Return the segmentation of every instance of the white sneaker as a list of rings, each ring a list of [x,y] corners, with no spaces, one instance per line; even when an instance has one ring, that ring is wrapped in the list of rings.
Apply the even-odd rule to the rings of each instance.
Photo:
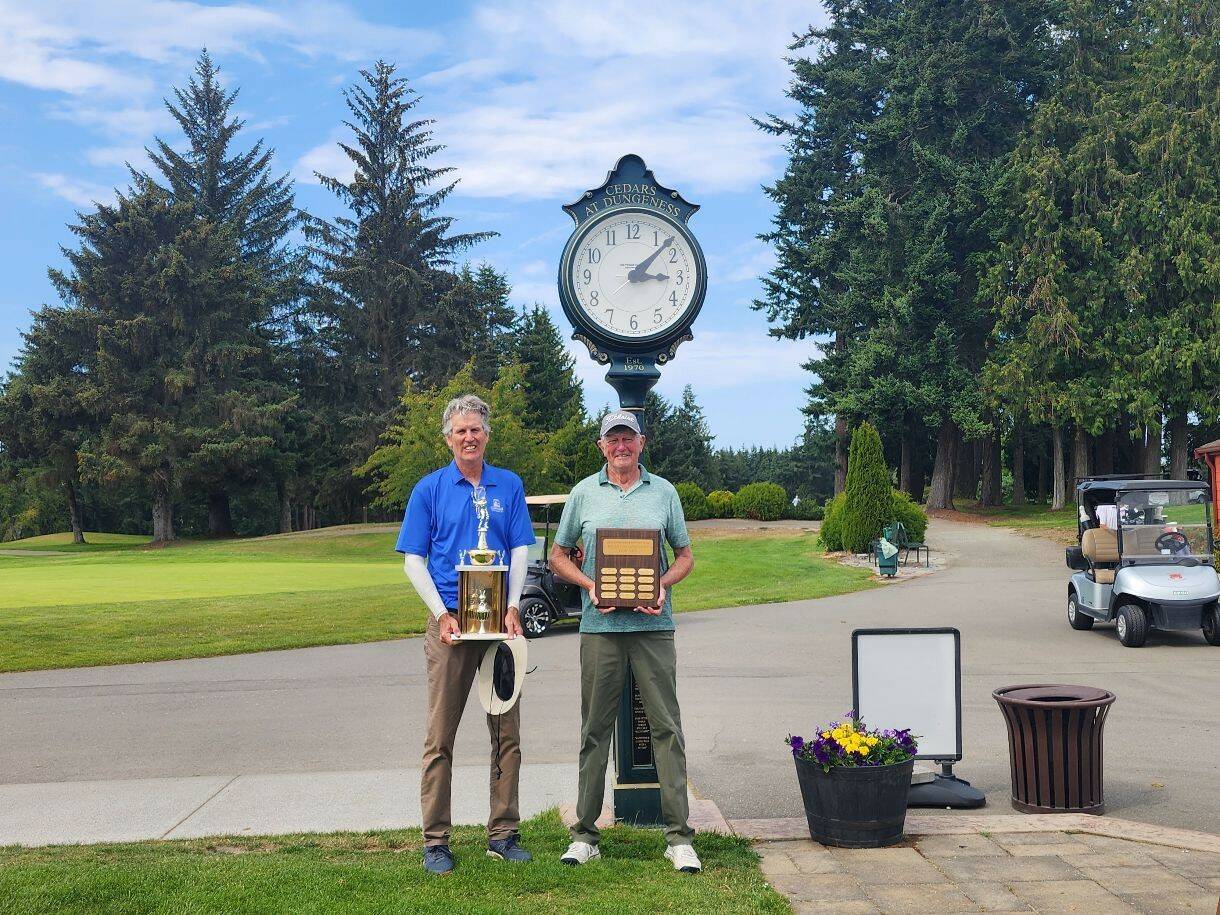
[[[600,849],[596,846],[582,841],[573,841],[560,859],[562,863],[572,866],[582,865],[595,858],[600,858]]]
[[[675,869],[685,873],[698,873],[701,869],[701,863],[693,847],[689,844],[680,844],[667,847],[665,857],[672,862]]]

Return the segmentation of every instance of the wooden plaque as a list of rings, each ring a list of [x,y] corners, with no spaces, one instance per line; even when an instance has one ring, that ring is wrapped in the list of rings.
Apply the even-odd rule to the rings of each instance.
[[[620,608],[633,608],[637,606],[656,606],[661,572],[661,538],[659,529],[599,529],[597,537],[595,579],[599,605]]]

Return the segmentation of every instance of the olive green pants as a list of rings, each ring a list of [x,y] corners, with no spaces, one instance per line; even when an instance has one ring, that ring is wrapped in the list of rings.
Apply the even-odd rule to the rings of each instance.
[[[673,630],[612,633],[582,633],[580,646],[582,731],[579,761],[576,821],[570,832],[573,840],[597,845],[600,835],[596,822],[602,810],[609,749],[629,663],[634,674],[649,723],[659,783],[666,838],[669,845],[690,843],[695,832],[689,825],[685,748],[676,689],[676,656]]]

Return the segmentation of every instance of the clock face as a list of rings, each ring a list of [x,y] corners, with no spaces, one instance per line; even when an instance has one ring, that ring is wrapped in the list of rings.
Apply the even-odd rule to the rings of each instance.
[[[686,315],[703,280],[690,237],[674,224],[647,211],[626,210],[609,212],[585,225],[569,256],[567,281],[576,306],[597,328],[621,338],[644,340],[664,334]]]

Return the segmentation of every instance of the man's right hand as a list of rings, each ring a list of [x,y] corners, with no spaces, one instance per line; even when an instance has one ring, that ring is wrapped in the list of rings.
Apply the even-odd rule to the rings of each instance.
[[[586,588],[592,604],[600,613],[605,614],[613,612],[614,608],[610,606],[603,607],[598,605],[598,600],[595,583],[591,582]]]
[[[441,641],[447,645],[452,645],[454,636],[460,636],[460,630],[456,616],[451,613],[447,612],[439,618],[439,633]]]

